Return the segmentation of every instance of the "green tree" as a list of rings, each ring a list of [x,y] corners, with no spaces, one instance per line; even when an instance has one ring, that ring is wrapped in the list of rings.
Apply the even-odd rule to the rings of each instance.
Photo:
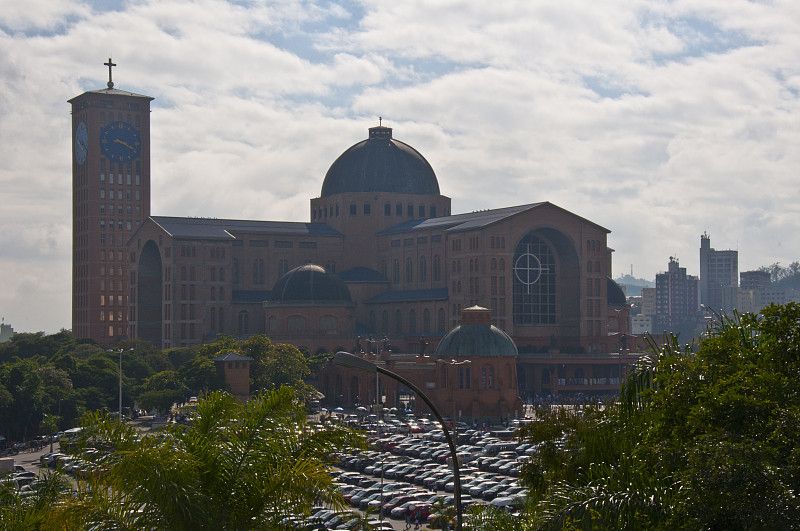
[[[563,442],[556,460],[534,459],[524,475],[531,488],[534,506],[528,517],[542,529],[580,528],[585,529],[791,529],[800,521],[800,454],[796,443],[800,438],[800,342],[800,306],[793,304],[782,307],[771,306],[759,315],[717,316],[697,349],[679,345],[675,338],[661,346],[652,345],[652,355],[644,358],[627,379],[618,404],[586,412],[582,419],[556,426]]]
[[[198,356],[193,359],[187,361],[178,367],[178,373],[183,380],[187,388],[196,396],[203,396],[206,392],[224,389],[224,380],[221,374],[217,370],[214,363],[210,358],[203,356]]]
[[[163,371],[154,375],[147,380],[144,387],[144,391],[139,397],[139,402],[146,410],[155,409],[165,413],[169,412],[174,403],[183,403],[188,398],[187,394],[188,390],[178,372],[169,370],[171,371]]]
[[[194,421],[190,426],[170,428],[144,437],[135,429],[100,414],[90,414],[85,419],[77,454],[103,473],[89,475],[78,483],[79,496],[61,499],[54,509],[47,529],[122,529],[187,530],[207,529],[224,530],[277,529],[281,520],[291,514],[308,513],[315,503],[321,502],[341,507],[342,503],[325,465],[328,455],[345,446],[362,444],[361,436],[342,427],[322,431],[312,430],[306,423],[304,410],[296,403],[293,389],[284,387],[260,395],[243,404],[229,394],[218,392],[198,401]]]

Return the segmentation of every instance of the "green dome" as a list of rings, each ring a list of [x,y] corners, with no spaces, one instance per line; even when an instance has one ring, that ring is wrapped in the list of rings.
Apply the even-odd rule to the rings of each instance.
[[[439,195],[440,191],[437,178],[432,168],[425,158],[411,146],[392,138],[392,128],[380,126],[369,129],[369,138],[352,146],[336,159],[328,171],[322,184],[321,197],[344,193],[369,192],[383,192],[426,195]]]
[[[318,265],[308,264],[290,270],[276,282],[271,293],[271,301],[281,303],[351,302],[351,298],[348,288],[340,278]]]
[[[489,310],[479,307],[471,307],[462,311],[462,323],[446,334],[437,347],[435,356],[442,358],[471,357],[518,357],[518,350],[510,336],[489,322]]]

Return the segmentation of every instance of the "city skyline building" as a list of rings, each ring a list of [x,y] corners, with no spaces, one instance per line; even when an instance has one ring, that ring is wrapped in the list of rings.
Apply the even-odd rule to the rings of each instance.
[[[685,267],[680,267],[678,259],[674,257],[670,257],[667,271],[656,276],[656,309],[654,327],[656,331],[676,332],[688,326],[693,329],[699,309],[698,296],[698,280],[696,276],[687,275]]]
[[[717,312],[727,313],[735,309],[737,301],[736,295],[738,286],[738,250],[716,250],[711,247],[709,235],[705,232],[701,235],[700,256],[700,304]]]

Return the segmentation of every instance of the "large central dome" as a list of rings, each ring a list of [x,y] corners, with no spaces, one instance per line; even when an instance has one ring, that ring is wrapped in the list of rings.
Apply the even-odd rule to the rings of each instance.
[[[438,181],[432,168],[425,158],[412,147],[402,142],[392,139],[392,128],[379,126],[369,128],[369,138],[354,145],[337,158],[328,170],[322,186],[321,196],[325,197],[337,194],[359,192],[384,192],[425,195],[440,195]]]

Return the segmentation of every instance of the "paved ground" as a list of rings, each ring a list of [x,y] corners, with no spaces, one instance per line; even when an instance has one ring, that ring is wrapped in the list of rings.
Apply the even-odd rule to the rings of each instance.
[[[50,452],[50,446],[48,445],[41,450],[33,452],[23,452],[11,457],[15,458],[15,465],[22,465],[27,471],[34,472],[38,472],[40,468],[39,459],[41,455]],[[60,450],[58,443],[54,443],[54,451],[58,452]]]

